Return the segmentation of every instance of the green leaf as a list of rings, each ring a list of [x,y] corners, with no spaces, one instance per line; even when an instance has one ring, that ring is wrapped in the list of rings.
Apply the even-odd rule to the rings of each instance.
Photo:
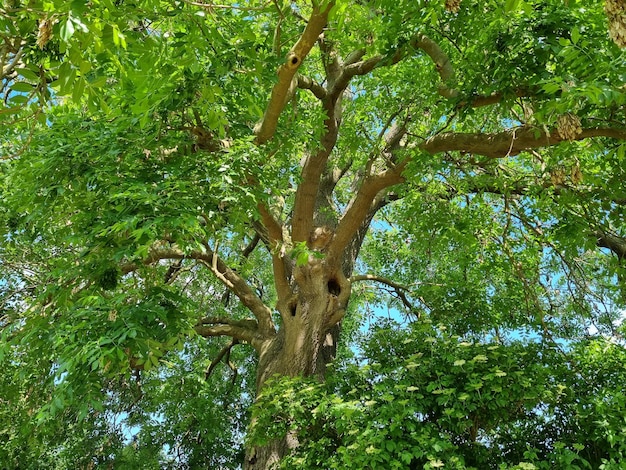
[[[504,8],[505,13],[510,13],[514,12],[518,10],[520,6],[521,0],[506,0]]]
[[[18,105],[27,103],[29,100],[28,96],[22,95],[15,95],[10,97],[8,101],[13,104],[17,104]],[[17,113],[20,111],[19,108],[17,108],[13,109],[3,110],[6,114],[13,113]]]
[[[24,82],[17,82],[12,84],[11,84],[10,88],[14,91],[16,92],[29,93],[33,91],[35,87],[31,84]]]
[[[75,80],[73,89],[72,94],[72,99],[77,102],[79,101],[83,94],[85,89],[85,80],[81,77],[80,77]]]
[[[40,78],[36,73],[31,70],[27,68],[16,68],[15,71],[21,76],[27,80],[35,82],[38,82]]]
[[[63,41],[67,42],[73,35],[75,31],[74,25],[72,20],[69,16],[66,21],[61,24],[60,31],[60,35],[63,40]]]
[[[296,260],[296,265],[299,266],[304,266],[308,264],[309,258],[309,253],[305,251],[298,253]]]

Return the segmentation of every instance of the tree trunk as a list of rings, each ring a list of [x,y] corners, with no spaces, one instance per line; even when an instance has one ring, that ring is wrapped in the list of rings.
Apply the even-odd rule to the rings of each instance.
[[[338,323],[342,317],[350,294],[349,282],[342,273],[328,267],[324,261],[311,258],[306,266],[296,268],[295,277],[296,285],[293,298],[278,307],[282,314],[283,323],[277,335],[261,349],[257,372],[257,397],[261,391],[266,381],[273,376],[294,376],[315,377],[323,381],[326,373],[326,366],[334,357],[339,330]],[[293,432],[282,439],[247,449],[244,470],[269,470],[298,445],[297,434]]]

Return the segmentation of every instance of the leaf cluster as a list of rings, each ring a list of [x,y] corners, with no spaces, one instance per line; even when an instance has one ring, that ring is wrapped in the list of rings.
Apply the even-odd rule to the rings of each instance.
[[[427,324],[414,325],[403,331],[393,323],[378,325],[368,337],[358,362],[337,363],[327,384],[322,384],[304,378],[277,379],[264,391],[254,409],[255,418],[250,439],[261,440],[281,436],[288,432],[297,432],[300,446],[283,465],[304,468],[421,468],[495,469],[520,468],[617,468],[624,457],[626,442],[618,435],[624,429],[619,417],[624,415],[626,403],[620,385],[626,377],[623,365],[624,351],[622,346],[599,339],[571,344],[566,353],[540,343],[514,341],[504,344],[496,342],[475,343],[447,333],[444,327],[435,328]]]

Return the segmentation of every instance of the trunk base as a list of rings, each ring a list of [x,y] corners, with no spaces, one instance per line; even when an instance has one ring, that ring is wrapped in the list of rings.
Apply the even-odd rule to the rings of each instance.
[[[282,439],[270,442],[264,446],[256,446],[251,448],[246,451],[244,470],[270,470],[277,469],[282,458],[288,455],[291,451],[297,447],[298,443],[295,434],[290,433]]]

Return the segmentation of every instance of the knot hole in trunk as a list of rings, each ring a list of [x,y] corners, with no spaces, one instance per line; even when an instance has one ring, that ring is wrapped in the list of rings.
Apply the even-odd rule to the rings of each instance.
[[[341,292],[341,288],[340,284],[337,279],[333,278],[330,278],[327,283],[327,287],[328,291],[331,295],[338,296]]]

